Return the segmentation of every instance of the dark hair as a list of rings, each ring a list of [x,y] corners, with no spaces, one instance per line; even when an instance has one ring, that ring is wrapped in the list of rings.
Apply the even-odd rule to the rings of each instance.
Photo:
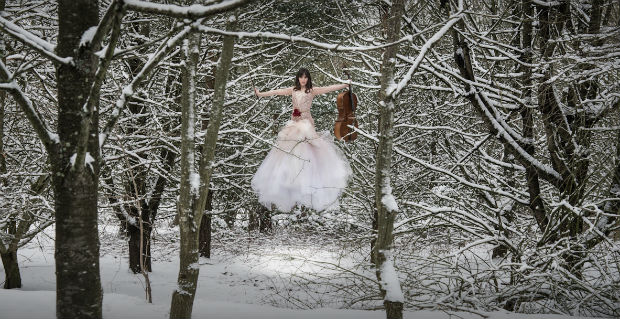
[[[296,75],[295,80],[295,85],[294,90],[301,90],[301,85],[299,81],[299,78],[303,75],[305,75],[308,79],[306,86],[305,93],[309,93],[312,88],[312,82],[310,72],[305,68],[300,68]]]

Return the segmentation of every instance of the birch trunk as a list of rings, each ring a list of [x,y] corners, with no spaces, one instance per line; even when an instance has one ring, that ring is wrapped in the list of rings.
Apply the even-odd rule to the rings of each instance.
[[[216,73],[213,105],[211,109],[209,124],[202,148],[199,171],[195,172],[193,155],[195,150],[193,129],[195,125],[195,100],[193,96],[195,92],[195,69],[198,58],[198,38],[195,34],[190,36],[190,55],[186,62],[187,68],[183,77],[183,101],[181,167],[181,184],[179,204],[179,223],[181,234],[180,265],[177,288],[173,293],[170,314],[170,318],[191,318],[192,311],[199,271],[199,237],[201,220],[204,212],[212,170],[212,166],[222,114],[227,80],[232,59],[234,44],[234,38],[229,36],[225,37],[221,56]],[[199,188],[195,185],[197,177],[199,181]]]
[[[376,275],[386,311],[386,319],[401,319],[404,300],[399,282],[394,269],[390,251],[393,245],[393,230],[395,216],[398,212],[395,201],[391,193],[390,173],[393,139],[395,96],[391,95],[394,88],[395,59],[398,49],[398,45],[393,45],[386,49],[383,56],[381,75],[379,134],[379,143],[377,151],[377,160],[375,176],[375,200],[377,211],[377,237],[373,251],[373,255],[376,268]],[[404,12],[404,0],[394,0],[384,21],[388,44],[394,42],[398,39],[400,31],[400,20]]]

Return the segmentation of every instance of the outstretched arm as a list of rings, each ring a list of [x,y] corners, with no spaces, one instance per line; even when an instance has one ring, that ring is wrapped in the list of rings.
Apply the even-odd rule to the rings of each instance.
[[[268,91],[264,92],[260,92],[258,89],[254,88],[255,92],[255,94],[259,97],[269,96],[276,95],[291,95],[293,90],[293,89],[291,86],[290,88],[286,88]]]
[[[348,84],[343,84],[337,84],[324,87],[315,87],[312,89],[312,93],[315,95],[317,95],[327,93],[333,91],[342,89],[348,87]]]

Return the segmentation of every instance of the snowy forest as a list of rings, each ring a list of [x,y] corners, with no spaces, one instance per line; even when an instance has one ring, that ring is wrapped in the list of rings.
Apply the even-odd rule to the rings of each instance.
[[[0,0],[0,267],[0,318],[513,318],[620,317],[620,1],[601,0]],[[292,116],[290,96],[257,97],[253,88],[265,91],[294,86],[295,74],[301,67],[309,69],[316,87],[348,82],[357,97],[355,141],[333,140],[351,166],[352,176],[338,201],[322,212],[300,205],[287,212],[261,205],[251,186],[252,176],[274,144],[279,131]],[[338,111],[335,92],[316,96],[311,108],[317,130],[333,135]]]

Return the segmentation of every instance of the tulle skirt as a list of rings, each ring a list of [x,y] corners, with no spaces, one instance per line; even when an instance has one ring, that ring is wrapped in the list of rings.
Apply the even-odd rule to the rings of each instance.
[[[280,211],[290,211],[297,203],[318,211],[324,210],[337,202],[340,195],[346,186],[348,179],[351,174],[351,169],[344,155],[334,144],[331,135],[327,132],[319,134],[315,131],[313,124],[307,119],[296,121],[290,120],[278,134],[276,144],[270,151],[253,177],[251,184],[258,197],[260,203],[269,209],[273,203]]]

